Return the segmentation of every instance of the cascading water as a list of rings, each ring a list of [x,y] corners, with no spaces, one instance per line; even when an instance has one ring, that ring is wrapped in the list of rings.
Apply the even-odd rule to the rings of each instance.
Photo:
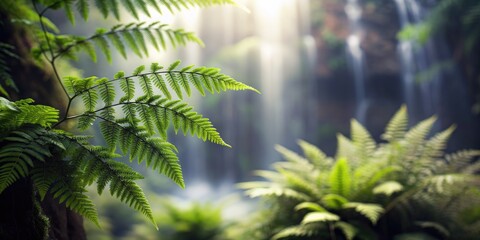
[[[458,71],[444,38],[440,35],[432,35],[426,43],[421,44],[414,40],[400,40],[397,47],[402,69],[402,77],[404,89],[404,102],[408,105],[410,118],[414,123],[433,115],[438,117],[436,129],[443,129],[454,123],[459,126],[454,135],[450,145],[455,149],[469,147],[478,147],[478,138],[476,132],[478,128],[476,117],[472,114],[466,89],[466,82]],[[418,24],[426,20],[430,9],[435,6],[434,1],[428,5],[425,1],[413,0],[395,0],[401,28]]]
[[[362,36],[362,30],[360,22],[362,14],[362,10],[358,0],[348,0],[348,1],[345,7],[345,12],[349,21],[350,27],[350,33],[346,40],[348,62],[351,68],[354,82],[356,103],[355,118],[359,121],[363,123],[366,121],[366,113],[368,106],[368,102],[366,98],[365,80],[364,71],[364,55],[360,45]]]
[[[439,94],[443,79],[443,74],[435,74],[429,79],[425,81],[417,81],[419,73],[426,71],[439,62],[440,58],[437,45],[439,42],[434,39],[425,43],[425,45],[421,46],[413,40],[403,40],[398,42],[398,51],[402,66],[402,75],[404,87],[404,98],[405,102],[414,116],[421,118],[437,113],[440,107],[439,102],[440,98]],[[422,22],[425,20],[427,11],[417,0],[395,0],[397,7],[401,27],[413,26]]]
[[[189,198],[212,197],[213,187],[218,195],[223,191],[231,191],[233,183],[247,178],[253,169],[266,168],[268,164],[279,159],[274,147],[277,143],[293,148],[297,139],[305,138],[307,134],[306,123],[307,101],[309,97],[304,95],[308,88],[308,77],[314,65],[315,43],[310,35],[309,0],[245,0],[240,2],[252,12],[247,13],[238,8],[227,6],[217,8],[191,11],[176,17],[175,24],[197,33],[205,43],[206,48],[202,49],[192,46],[177,53],[169,53],[166,57],[162,57],[162,63],[166,64],[178,58],[189,64],[213,66],[221,68],[223,72],[231,75],[237,79],[257,88],[263,93],[259,95],[252,92],[232,92],[218,96],[208,96],[195,102],[195,106],[201,106],[199,110],[211,119],[223,137],[234,148],[228,149],[208,143],[204,143],[194,138],[177,137],[171,138],[179,148],[187,189],[179,193]],[[182,22],[196,23],[187,27]],[[153,58],[148,61],[159,61]]]

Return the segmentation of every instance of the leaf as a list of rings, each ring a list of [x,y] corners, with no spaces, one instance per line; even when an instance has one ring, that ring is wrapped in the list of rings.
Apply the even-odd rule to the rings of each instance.
[[[342,196],[347,197],[350,195],[351,187],[351,179],[350,170],[347,159],[345,158],[339,158],[333,167],[330,174],[329,179],[329,184],[331,188],[331,192]]]
[[[304,209],[310,210],[318,212],[328,212],[327,210],[318,204],[313,202],[303,202],[295,206],[295,210],[298,211]]]
[[[382,183],[374,188],[373,191],[374,194],[383,194],[387,196],[391,196],[394,193],[402,191],[404,189],[403,185],[395,181],[388,181],[383,183]]]
[[[366,217],[374,224],[376,224],[376,223],[381,216],[384,210],[383,207],[377,204],[362,203],[356,202],[350,202],[346,204],[345,203],[344,208],[353,208],[359,213]]]
[[[309,212],[311,213],[306,214],[301,223],[304,224],[319,222],[333,222],[341,220],[339,219],[341,218],[337,215],[329,212]]]
[[[367,158],[371,158],[376,147],[376,143],[375,142],[368,131],[356,120],[352,119],[351,122],[351,128],[352,142],[355,146],[356,159],[358,159],[360,164],[369,160]]]
[[[387,125],[385,132],[382,136],[383,139],[388,141],[390,142],[397,141],[403,138],[406,132],[408,124],[408,116],[407,109],[405,105],[402,105],[401,107],[395,114]]]
[[[357,235],[358,231],[358,229],[349,223],[340,221],[341,222],[337,222],[334,224],[335,228],[340,229],[346,238],[348,240],[353,240],[356,235]]]

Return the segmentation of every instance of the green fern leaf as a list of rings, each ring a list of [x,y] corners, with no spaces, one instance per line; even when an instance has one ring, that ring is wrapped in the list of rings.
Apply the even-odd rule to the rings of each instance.
[[[303,225],[299,225],[285,228],[276,234],[270,239],[275,240],[286,238],[288,239],[297,237],[308,238],[315,236],[316,236],[323,231],[327,231],[326,230],[323,225],[313,224],[307,224]]]
[[[95,0],[95,5],[99,10],[102,14],[105,19],[109,14],[110,6],[109,4],[111,4],[112,0]]]
[[[147,105],[142,104],[138,104],[137,106],[136,104],[136,110],[138,113],[140,119],[147,131],[150,135],[153,135],[155,132],[154,120],[151,118],[154,116],[153,109]]]
[[[101,85],[99,90],[100,96],[104,103],[108,106],[112,105],[115,99],[116,92],[114,87],[112,83],[106,78],[102,78],[97,81],[97,84]]]
[[[92,112],[86,112],[88,113],[84,114],[78,118],[78,122],[77,126],[80,130],[84,130],[90,128],[93,124],[96,119],[96,118],[95,114],[90,113]]]
[[[165,96],[166,98],[171,99],[172,97],[168,88],[166,84],[165,85],[165,81],[163,78],[160,74],[153,74],[151,77],[151,81],[154,83],[157,88],[161,90],[161,91]]]
[[[355,202],[350,202],[344,205],[345,208],[353,208],[359,213],[366,217],[374,224],[376,224],[376,223],[381,216],[384,210],[380,205],[376,204],[372,204]]]
[[[357,164],[361,164],[364,162],[368,161],[368,158],[371,158],[376,147],[376,143],[375,142],[368,131],[356,120],[352,119],[351,122],[351,130],[352,142],[355,146],[356,154],[359,161]]]
[[[311,212],[306,215],[305,216],[302,221],[302,224],[314,223],[319,222],[335,222],[340,220],[340,218],[338,215],[328,212]]]
[[[93,222],[99,227],[97,212],[95,206],[85,193],[86,191],[85,189],[80,187],[77,183],[78,179],[74,179],[71,175],[67,175],[64,171],[64,176],[59,176],[54,183],[51,183],[51,187],[49,191],[52,193],[54,198],[58,199],[59,203],[64,203],[70,209],[78,213]],[[63,171],[56,170],[57,173]]]
[[[343,208],[343,206],[349,202],[345,197],[335,194],[333,194],[329,193],[322,197],[321,201],[326,207],[334,209],[339,209]]]
[[[401,184],[395,181],[387,181],[377,186],[373,189],[373,193],[376,194],[383,194],[387,196],[391,196],[394,193],[402,191],[404,188]]]
[[[105,56],[107,61],[110,63],[111,63],[112,59],[111,55],[110,48],[109,44],[106,38],[101,36],[101,37],[94,38],[93,40],[98,47]],[[97,29],[96,35],[98,35],[102,34],[103,29],[99,29],[98,31]]]
[[[349,223],[340,221],[341,222],[336,222],[334,225],[335,228],[341,230],[347,240],[353,240],[357,234],[358,233],[358,229]]]
[[[109,182],[110,186],[110,194],[118,198],[123,202],[127,203],[129,206],[145,215],[154,225],[156,225],[150,205],[142,189],[133,181],[141,178],[141,175],[131,169],[129,166],[117,161],[108,161],[102,164],[102,173],[99,177],[98,191],[100,195],[105,187]]]
[[[275,145],[275,150],[281,154],[284,159],[290,162],[292,162],[300,164],[305,165],[309,164],[308,160],[299,155],[292,151],[286,148],[279,145]],[[313,170],[312,168],[311,170]]]
[[[317,212],[328,212],[327,210],[320,205],[316,203],[312,202],[303,202],[295,206],[295,210],[297,211],[305,209]]]
[[[245,190],[245,194],[252,198],[261,197],[267,197],[272,196],[288,198],[293,199],[299,201],[308,201],[311,199],[306,195],[304,194],[288,188],[272,187],[270,188],[260,188],[250,189],[246,191]]]
[[[140,47],[139,47],[142,51],[144,56],[147,56],[147,58],[149,54],[148,53],[147,45],[144,37],[140,29],[136,28],[134,28],[133,30],[132,28],[132,33],[134,37],[134,38]],[[138,24],[137,27],[142,27],[140,26],[144,23],[140,23],[142,24]],[[149,31],[144,31],[149,33],[151,32]],[[152,42],[152,45],[154,40],[156,42],[155,38]]]
[[[402,105],[402,106],[395,114],[387,125],[385,132],[382,136],[383,139],[389,142],[397,141],[403,138],[406,132],[408,124],[408,116],[407,109],[405,105]]]
[[[306,158],[310,161],[316,166],[322,168],[322,167],[331,166],[332,161],[330,161],[325,153],[315,146],[305,141],[299,139],[298,143],[300,147],[301,147]]]
[[[456,127],[452,126],[447,129],[437,134],[427,141],[422,156],[423,159],[436,159],[441,157],[444,155],[444,151],[448,140],[455,129],[455,128]]]
[[[176,77],[175,79],[174,73],[169,72],[166,76],[167,82],[168,80],[169,85],[175,92],[180,99],[183,99],[183,96],[179,82],[178,82]]]
[[[150,137],[150,135],[134,125],[126,126],[122,126],[120,123],[111,121],[100,116],[99,118],[110,123],[110,127],[116,127],[119,135],[119,140],[120,148],[124,154],[129,154],[130,160],[137,159],[138,163],[141,163],[146,160],[146,165],[154,170],[157,170],[171,179],[176,183],[183,188],[184,186],[184,182],[180,165],[178,161],[178,158],[175,153],[176,149],[173,145],[159,138]],[[124,106],[134,106],[129,104]]]
[[[292,189],[296,190],[296,191],[304,193],[309,196],[320,198],[321,197],[321,193],[319,192],[318,187],[314,181],[303,176],[304,175],[301,174],[305,172],[295,173],[281,169],[277,169],[278,172],[284,177],[285,181],[285,185]]]
[[[422,121],[409,130],[405,135],[405,140],[411,147],[416,149],[417,147],[422,145],[424,142],[432,127],[436,120],[436,117],[431,117],[427,119]]]
[[[123,81],[120,82],[120,86],[121,90],[125,93],[125,96],[121,98],[120,102],[129,101],[133,99],[135,95],[135,85],[132,79],[128,77],[122,78],[124,77],[119,77],[121,78],[115,78]]]
[[[96,53],[95,48],[91,42],[90,42],[85,41],[80,44],[78,44],[75,48],[76,51],[79,52],[85,52],[90,58],[93,62],[97,62],[97,57]]]
[[[81,15],[84,20],[87,20],[89,15],[89,7],[88,0],[77,0],[76,5],[78,11],[79,11]]]
[[[110,121],[102,121],[99,123],[101,132],[105,141],[110,149],[114,150],[117,143],[119,141],[118,130],[114,125],[114,123],[111,123],[115,120],[114,114],[115,112],[113,108],[108,108],[104,110],[99,114],[105,119],[107,119]]]
[[[72,25],[75,25],[75,14],[72,7],[72,1],[63,1],[63,7],[65,11],[65,13],[68,19]]]
[[[126,53],[125,46],[121,40],[121,39],[118,34],[114,33],[112,34],[108,34],[107,36],[111,42],[114,47],[115,47],[117,51],[119,51],[123,58],[127,59]]]
[[[59,111],[56,109],[48,106],[40,105],[31,105],[34,101],[31,99],[25,99],[14,102],[12,102],[0,96],[0,108],[2,108],[2,112],[0,114],[0,128],[2,132],[7,132],[25,124],[37,124],[43,127],[48,128],[58,121],[59,115]]]
[[[98,94],[95,88],[92,88],[96,81],[96,77],[90,77],[81,80],[82,90],[81,96],[85,107],[87,111],[92,112],[95,110],[98,100]]]
[[[341,134],[337,134],[337,151],[335,155],[338,160],[340,158],[355,159],[356,155],[355,151],[355,147],[352,141],[351,142],[348,138]]]
[[[39,125],[30,125],[11,132],[3,139],[1,141],[7,143],[0,148],[0,194],[6,188],[21,178],[26,177],[30,174],[30,169],[34,166],[36,162],[43,162],[52,156],[49,147],[58,147],[62,149],[65,149],[63,145],[56,139],[56,135],[49,132]]]
[[[350,195],[351,187],[351,181],[350,168],[348,162],[346,158],[341,158],[336,161],[336,162],[331,171],[329,178],[329,184],[331,188],[331,192],[342,196],[347,197]]]
[[[141,79],[139,81],[145,97],[149,98],[153,97],[154,93],[152,85],[151,79],[149,78],[145,75],[141,75],[139,78]]]

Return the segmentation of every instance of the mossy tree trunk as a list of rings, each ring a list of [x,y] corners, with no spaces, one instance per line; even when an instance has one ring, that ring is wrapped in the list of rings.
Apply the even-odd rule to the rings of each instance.
[[[64,204],[60,204],[50,196],[46,196],[40,206],[38,197],[34,191],[32,183],[29,179],[24,179],[7,188],[0,196],[0,239],[17,239],[21,240],[32,239],[41,239],[45,238],[66,240],[71,239],[86,239],[82,219],[79,215],[68,210]],[[0,42],[6,43],[15,47],[15,52],[20,59],[10,59],[8,63],[11,75],[19,90],[18,92],[9,91],[11,99],[16,100],[24,98],[32,98],[39,104],[50,105],[61,110],[65,109],[66,97],[48,64],[40,64],[32,59],[30,52],[34,43],[32,36],[26,27],[18,23],[13,23],[7,13],[0,11]]]

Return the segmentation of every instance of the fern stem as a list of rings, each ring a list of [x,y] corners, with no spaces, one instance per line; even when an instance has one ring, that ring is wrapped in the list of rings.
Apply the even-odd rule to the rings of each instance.
[[[210,76],[208,75],[203,73],[193,72],[183,72],[179,70],[174,70],[170,71],[166,70],[168,71],[160,71],[154,72],[142,73],[135,75],[125,76],[120,78],[112,79],[109,80],[100,84],[97,84],[78,92],[70,98],[72,99],[72,100],[86,92],[101,86],[103,86],[103,84],[108,83],[114,82],[127,79],[134,79],[138,77],[143,77],[151,75],[157,75],[170,74],[175,73],[183,75],[184,74],[189,74],[201,76],[205,77],[206,76]],[[215,81],[215,78],[211,78],[214,79]]]
[[[44,9],[42,12],[39,12],[38,8],[35,2],[35,0],[31,0],[35,10],[38,15],[41,28],[45,38],[50,54],[50,58],[46,57],[46,53],[43,53],[45,57],[49,62],[52,67],[56,79],[59,83],[63,90],[69,100],[69,104],[68,104],[66,109],[65,110],[65,117],[67,116],[69,111],[71,100],[71,99],[65,87],[62,82],[59,74],[55,64],[55,60],[52,46],[49,39],[47,35],[47,31],[42,19],[44,18],[43,14],[48,8]],[[59,125],[55,124],[55,127]]]
[[[108,32],[103,33],[99,34],[95,34],[85,39],[80,40],[70,44],[61,49],[59,49],[57,53],[53,56],[55,59],[59,57],[70,50],[72,48],[76,46],[93,40],[97,38],[115,34],[117,34],[125,32],[130,32],[134,30],[144,31],[159,30],[166,26],[164,25],[160,25],[160,27],[152,28],[148,27],[138,28],[126,28],[118,30],[117,29],[108,31]],[[170,32],[174,32],[176,30],[168,29],[164,31]],[[184,32],[185,35],[193,34],[189,32]]]

